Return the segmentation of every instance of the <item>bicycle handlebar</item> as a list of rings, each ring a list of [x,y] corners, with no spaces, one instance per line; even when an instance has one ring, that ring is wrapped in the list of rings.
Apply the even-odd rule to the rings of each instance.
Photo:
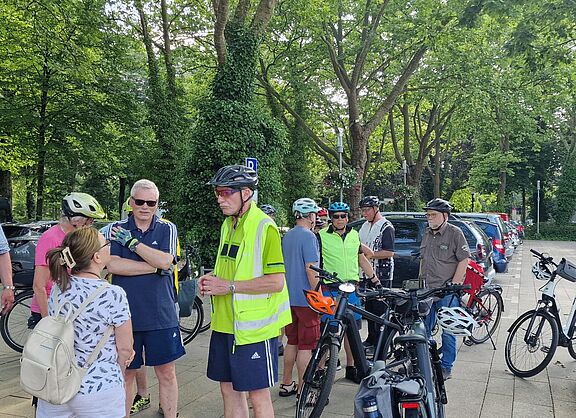
[[[546,257],[543,253],[539,253],[539,252],[533,249],[530,249],[531,254],[532,253],[543,262],[545,263],[549,263],[554,265],[557,266],[557,264],[553,261],[553,257]]]

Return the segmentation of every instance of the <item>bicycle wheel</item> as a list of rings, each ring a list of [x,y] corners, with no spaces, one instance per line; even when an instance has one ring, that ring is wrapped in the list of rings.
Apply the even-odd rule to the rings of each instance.
[[[398,335],[398,331],[394,328],[389,328],[388,333],[386,337],[385,342],[381,350],[381,354],[377,360],[383,360],[387,363],[395,360],[395,349],[394,338]]]
[[[31,290],[27,290],[18,294],[15,298],[14,304],[11,310],[1,317],[0,326],[0,333],[3,339],[9,347],[16,351],[21,353],[23,351],[23,347],[31,331],[28,327],[28,320],[31,314],[30,307],[34,292]]]
[[[338,346],[334,344],[328,339],[320,340],[319,347],[315,351],[308,365],[304,375],[305,376],[300,395],[297,403],[296,412],[296,418],[316,418],[320,417],[328,400],[330,392],[332,388],[336,372],[338,357]]]
[[[202,301],[202,305],[204,309],[204,321],[199,331],[201,333],[206,331],[211,328],[210,327],[211,323],[212,307],[212,302],[211,297],[207,297],[203,298],[201,297]]]
[[[197,336],[200,331],[201,326],[204,318],[204,312],[200,300],[196,297],[193,304],[191,311],[191,315],[188,317],[183,317],[179,318],[179,326],[182,336],[182,340],[184,345],[188,344],[191,341]]]
[[[503,309],[503,301],[499,292],[495,290],[481,290],[471,304],[471,313],[478,324],[478,327],[474,328],[472,335],[468,338],[474,343],[479,344],[488,340],[494,333],[499,324]]]
[[[553,357],[558,343],[559,333],[557,324],[552,316],[544,311],[537,311],[531,310],[520,316],[512,325],[510,329],[505,348],[505,356],[506,362],[511,371],[517,376],[522,377],[530,377],[539,373],[549,364]]]
[[[572,337],[574,338],[568,345],[568,349],[570,356],[574,359],[576,359],[576,341],[576,337]]]

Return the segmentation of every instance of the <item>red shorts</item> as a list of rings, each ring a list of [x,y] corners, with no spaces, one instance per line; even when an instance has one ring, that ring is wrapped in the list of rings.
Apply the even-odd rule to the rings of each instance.
[[[308,307],[302,307],[294,306],[291,307],[292,319],[292,323],[285,327],[285,333],[288,339],[288,344],[298,346],[298,350],[311,350],[315,348],[320,336],[320,315]]]

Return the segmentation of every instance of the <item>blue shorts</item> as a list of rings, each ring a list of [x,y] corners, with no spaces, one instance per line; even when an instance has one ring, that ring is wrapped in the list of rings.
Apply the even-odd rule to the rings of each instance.
[[[278,348],[277,337],[261,342],[244,345],[236,345],[234,353],[232,354],[234,335],[213,331],[211,337],[208,362],[207,377],[212,380],[222,382],[231,382],[234,390],[246,392],[273,387],[278,380]]]
[[[135,358],[127,369],[139,369],[142,365],[153,366],[167,364],[176,360],[185,354],[185,351],[178,326],[173,328],[149,331],[133,331]]]

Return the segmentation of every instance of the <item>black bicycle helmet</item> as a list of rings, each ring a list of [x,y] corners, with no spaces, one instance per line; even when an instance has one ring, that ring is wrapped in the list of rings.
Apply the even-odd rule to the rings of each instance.
[[[234,188],[238,189],[243,188],[249,188],[255,190],[258,184],[258,176],[255,170],[242,165],[228,165],[230,166],[225,166],[219,169],[215,176],[208,182],[208,185]]]
[[[260,208],[266,215],[273,216],[276,214],[276,210],[274,206],[269,204],[264,204],[260,206]]]
[[[438,211],[438,212],[450,214],[452,210],[452,207],[449,202],[443,199],[439,198],[435,198],[435,199],[430,200],[423,209],[426,210],[431,210]]]
[[[376,196],[366,196],[361,199],[359,206],[360,208],[371,207],[379,207],[380,203],[379,198]]]

